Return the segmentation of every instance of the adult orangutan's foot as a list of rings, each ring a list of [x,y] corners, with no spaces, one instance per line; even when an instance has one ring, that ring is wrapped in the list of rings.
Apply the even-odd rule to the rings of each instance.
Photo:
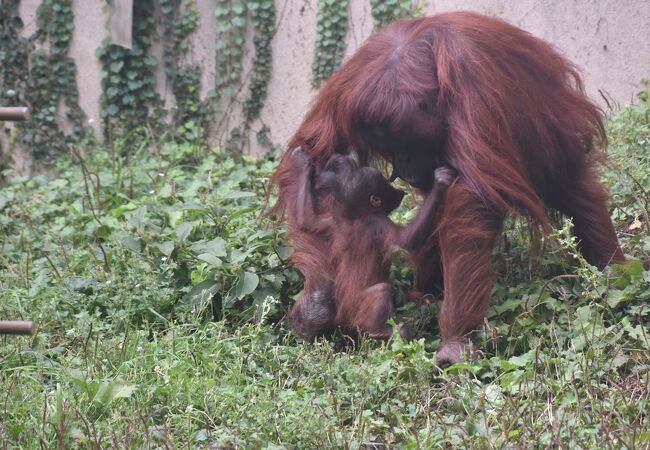
[[[480,356],[480,352],[476,348],[472,340],[464,337],[445,341],[442,343],[441,347],[437,353],[437,366],[442,369],[446,368],[454,364],[457,364],[467,360],[472,360],[476,359]]]

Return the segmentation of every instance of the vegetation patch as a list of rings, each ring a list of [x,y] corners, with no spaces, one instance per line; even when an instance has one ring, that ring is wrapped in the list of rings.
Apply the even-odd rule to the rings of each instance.
[[[193,142],[201,141],[206,137],[204,132],[211,114],[208,103],[201,100],[200,94],[201,66],[197,63],[188,63],[185,58],[189,48],[189,36],[199,28],[200,16],[195,1],[189,0],[183,9],[181,5],[181,0],[161,0],[161,11],[163,27],[163,63],[166,76],[171,86],[175,101],[172,120],[177,129],[175,134],[178,138]]]
[[[56,175],[14,179],[0,193],[0,223],[2,230],[0,318],[36,320],[39,330],[34,338],[0,336],[0,440],[10,448],[140,447],[349,448],[389,447],[422,448],[562,447],[567,448],[643,448],[650,445],[650,270],[650,222],[648,218],[650,178],[650,107],[645,103],[618,113],[609,122],[611,163],[603,175],[612,192],[612,213],[626,254],[637,261],[600,272],[580,258],[567,221],[560,221],[555,236],[532,243],[527,225],[512,220],[494,257],[498,279],[481,345],[485,358],[434,374],[438,332],[435,320],[440,301],[418,306],[399,299],[397,322],[410,322],[417,330],[416,339],[408,344],[396,336],[384,343],[365,341],[354,343],[341,336],[312,343],[299,342],[287,327],[285,315],[301,288],[300,275],[286,264],[290,253],[283,230],[265,216],[268,179],[276,165],[273,155],[258,159],[234,157],[196,145],[147,141],[121,148],[85,148],[85,159],[78,155],[57,160]],[[396,291],[405,292],[412,274],[405,264],[397,262],[392,275]],[[410,198],[395,215],[399,221],[410,218],[414,204]]]
[[[128,135],[136,127],[140,127],[144,124],[155,125],[160,118],[162,101],[156,90],[155,69],[158,65],[158,59],[149,52],[156,34],[156,24],[153,0],[134,1],[133,20],[133,44],[131,50],[111,43],[110,38],[105,39],[102,46],[96,51],[102,65],[102,94],[100,99],[104,136],[110,141]]]
[[[344,56],[346,47],[346,37],[348,26],[348,1],[324,0],[318,0],[318,7],[315,54],[312,66],[312,80],[314,87],[317,87],[337,70],[340,66]]]
[[[74,29],[74,14],[71,0],[43,0],[36,11],[37,30],[30,38],[24,38],[19,35],[24,25],[19,13],[20,0],[11,0],[0,4],[0,60],[2,64],[0,71],[0,106],[30,106],[31,120],[20,125],[17,141],[21,148],[29,150],[35,158],[41,161],[49,161],[66,150],[68,144],[79,141],[84,135],[85,115],[79,106],[75,62],[68,54]],[[64,130],[63,121],[69,126],[69,130]]]
[[[374,23],[375,29],[382,29],[395,20],[407,18],[411,16],[415,13],[416,7],[414,0],[371,0],[370,2],[372,15]]]

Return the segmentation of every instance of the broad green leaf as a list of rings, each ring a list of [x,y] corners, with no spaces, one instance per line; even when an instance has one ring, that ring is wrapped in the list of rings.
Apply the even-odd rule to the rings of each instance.
[[[237,298],[241,299],[247,295],[251,294],[257,287],[259,283],[259,278],[257,274],[249,272],[241,271],[239,281],[237,287]]]

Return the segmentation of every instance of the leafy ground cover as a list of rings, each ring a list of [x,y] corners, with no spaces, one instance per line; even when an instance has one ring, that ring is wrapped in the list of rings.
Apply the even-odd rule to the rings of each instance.
[[[102,149],[89,146],[83,158],[74,154],[49,174],[30,179],[14,177],[0,192],[1,251],[0,256],[0,318],[36,320],[39,328],[35,337],[0,337],[0,439],[3,448],[364,448],[535,447],[650,448],[650,272],[646,270],[650,257],[650,108],[644,104],[618,112],[609,122],[611,161],[603,177],[612,191],[612,212],[625,252],[636,262],[599,272],[579,256],[567,222],[559,220],[556,234],[544,239],[533,239],[525,222],[512,219],[493,260],[498,277],[482,342],[485,358],[434,375],[439,300],[431,305],[406,304],[400,294],[410,282],[411,271],[398,261],[392,274],[399,304],[398,322],[410,322],[418,332],[409,344],[396,337],[385,343],[362,341],[354,344],[342,336],[310,344],[295,339],[283,318],[301,287],[300,275],[285,263],[290,252],[282,229],[265,216],[267,181],[275,166],[273,158],[234,158],[194,146],[146,142],[137,148]],[[412,215],[412,198],[395,216],[403,221]]]

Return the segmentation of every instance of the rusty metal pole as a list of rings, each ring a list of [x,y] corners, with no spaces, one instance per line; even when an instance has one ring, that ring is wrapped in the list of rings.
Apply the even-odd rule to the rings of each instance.
[[[19,335],[33,335],[35,331],[35,324],[31,321],[0,321],[0,334]],[[29,109],[26,107],[0,107],[0,121],[24,121],[29,119]]]
[[[29,109],[26,107],[0,107],[0,121],[24,121],[29,119]]]
[[[35,323],[31,321],[0,321],[0,334],[15,335],[33,335],[35,331]]]

